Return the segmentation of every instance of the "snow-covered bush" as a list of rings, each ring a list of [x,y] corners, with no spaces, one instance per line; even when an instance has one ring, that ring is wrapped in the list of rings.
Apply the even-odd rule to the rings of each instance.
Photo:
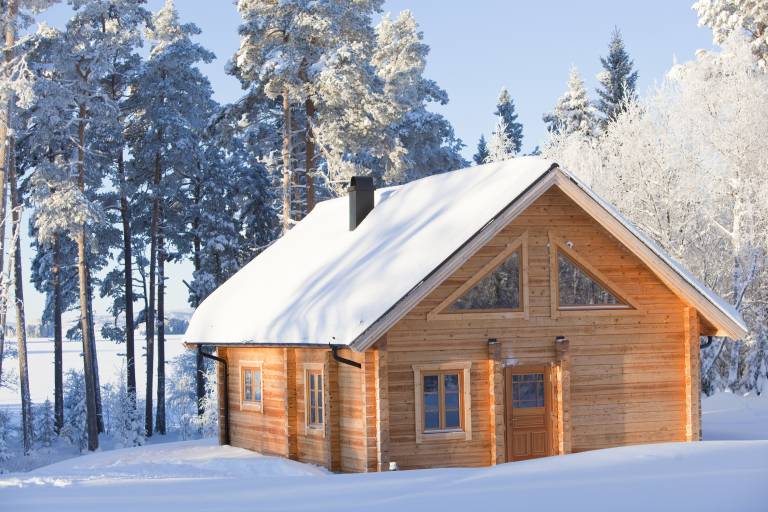
[[[697,60],[672,67],[664,83],[640,102],[630,102],[598,138],[586,138],[577,134],[553,138],[544,153],[577,174],[701,279],[740,310],[751,330],[747,338],[731,343],[718,338],[702,351],[702,380],[705,393],[725,388],[760,391],[765,387],[768,352],[768,188],[765,171],[768,165],[768,75],[760,69],[749,45],[740,40],[730,40],[719,53],[699,52]]]
[[[34,406],[33,411],[33,442],[40,447],[50,447],[57,436],[55,431],[53,406],[49,399],[46,399],[44,403]]]
[[[119,385],[110,384],[103,386],[104,416],[105,430],[114,440],[117,447],[130,447],[143,445],[145,441],[144,423],[138,408],[135,395],[128,392],[126,383],[125,370],[123,369],[118,378]]]
[[[12,456],[8,445],[11,432],[11,419],[10,414],[6,411],[0,408],[0,462],[3,462],[7,460]]]
[[[64,396],[64,414],[65,422],[62,430],[61,435],[66,438],[81,451],[87,448],[86,409],[86,397],[84,376],[82,372],[70,369],[65,375]]]
[[[205,437],[214,435],[217,431],[217,418],[216,382],[214,366],[209,360],[205,360],[205,367],[206,394],[201,402],[203,414],[198,416],[198,408],[196,392],[196,355],[194,351],[185,351],[172,361],[173,378],[168,381],[168,416],[173,426],[177,428],[182,439],[201,436]]]

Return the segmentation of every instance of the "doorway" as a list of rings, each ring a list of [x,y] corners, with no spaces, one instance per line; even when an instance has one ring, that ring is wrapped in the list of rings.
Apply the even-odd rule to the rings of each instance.
[[[505,374],[506,388],[506,461],[517,461],[552,455],[551,415],[552,411],[552,374],[550,365],[520,365],[506,368]]]

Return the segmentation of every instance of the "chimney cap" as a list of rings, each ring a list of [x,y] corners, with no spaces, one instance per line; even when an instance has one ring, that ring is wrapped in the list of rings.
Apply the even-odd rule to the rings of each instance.
[[[349,188],[353,188],[359,190],[374,190],[373,178],[369,176],[352,176],[350,179]]]

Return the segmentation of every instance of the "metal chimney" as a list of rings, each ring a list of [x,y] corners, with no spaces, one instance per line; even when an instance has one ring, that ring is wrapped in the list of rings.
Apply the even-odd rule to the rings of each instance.
[[[374,207],[374,191],[373,178],[366,176],[352,176],[348,189],[349,201],[349,227],[350,231],[354,230],[364,219]]]

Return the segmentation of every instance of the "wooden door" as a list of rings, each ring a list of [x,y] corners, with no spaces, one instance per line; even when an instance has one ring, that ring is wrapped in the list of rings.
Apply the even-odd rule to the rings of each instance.
[[[516,461],[546,456],[551,454],[551,424],[550,417],[552,408],[550,367],[546,365],[526,365],[506,368],[506,448],[508,461]]]

